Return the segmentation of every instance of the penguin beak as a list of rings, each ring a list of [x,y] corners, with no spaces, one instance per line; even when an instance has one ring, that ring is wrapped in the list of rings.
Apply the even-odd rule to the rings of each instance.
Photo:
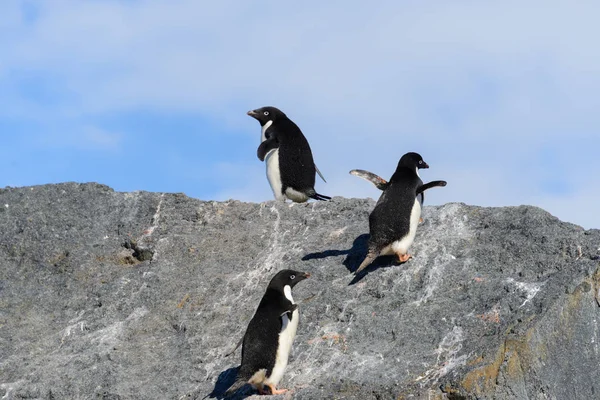
[[[257,118],[258,114],[255,110],[251,110],[247,112],[247,116],[248,115],[254,118]]]
[[[310,273],[303,273],[303,275],[304,279],[309,278],[311,276]]]
[[[430,168],[429,167],[429,165],[425,162],[423,160],[423,163],[421,167],[419,168],[424,169]]]

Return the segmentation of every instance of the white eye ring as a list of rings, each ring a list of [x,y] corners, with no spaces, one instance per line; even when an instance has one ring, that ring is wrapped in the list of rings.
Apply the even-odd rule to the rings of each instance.
[[[295,275],[292,274],[290,277],[290,279],[293,279],[291,280],[295,279]]]
[[[418,162],[420,163],[418,164],[422,164],[422,160]]]
[[[269,112],[268,111],[264,111],[264,115],[267,116],[269,115]]]

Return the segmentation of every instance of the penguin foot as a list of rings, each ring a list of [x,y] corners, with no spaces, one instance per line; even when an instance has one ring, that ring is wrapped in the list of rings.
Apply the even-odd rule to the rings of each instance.
[[[422,217],[420,217],[419,222],[419,223],[423,223],[424,221]]]
[[[257,388],[259,396],[260,395],[268,395],[272,394],[267,390],[267,391],[264,390],[264,386]]]
[[[400,263],[402,263],[407,262],[410,258],[411,260],[412,256],[408,254],[404,254],[402,255],[398,255],[398,259]]]
[[[265,385],[268,386],[270,390],[270,393],[267,394],[277,395],[282,394],[288,392],[288,389],[276,389],[274,385],[269,384]]]

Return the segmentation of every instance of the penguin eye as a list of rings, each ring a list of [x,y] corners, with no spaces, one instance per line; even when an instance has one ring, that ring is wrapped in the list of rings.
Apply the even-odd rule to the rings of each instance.
[[[293,279],[291,280],[295,279],[295,275],[293,273],[290,277],[290,279]]]
[[[423,161],[421,160],[420,159],[419,164],[422,164]]]
[[[269,115],[269,112],[268,111],[264,111],[264,115],[267,116]]]

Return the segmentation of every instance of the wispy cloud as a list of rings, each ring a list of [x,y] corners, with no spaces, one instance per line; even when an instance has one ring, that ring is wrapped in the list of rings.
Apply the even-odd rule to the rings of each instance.
[[[86,147],[100,148],[110,150],[116,150],[120,149],[121,140],[121,136],[117,133],[111,132],[92,126],[88,126],[83,129],[82,136],[82,140],[77,142],[77,143]]]
[[[110,132],[94,126],[77,126],[74,131],[60,132],[46,132],[38,134],[36,143],[38,147],[53,148],[68,148],[80,150],[86,150],[103,152],[104,151],[109,151],[113,152],[121,149],[122,135],[115,132]]]

